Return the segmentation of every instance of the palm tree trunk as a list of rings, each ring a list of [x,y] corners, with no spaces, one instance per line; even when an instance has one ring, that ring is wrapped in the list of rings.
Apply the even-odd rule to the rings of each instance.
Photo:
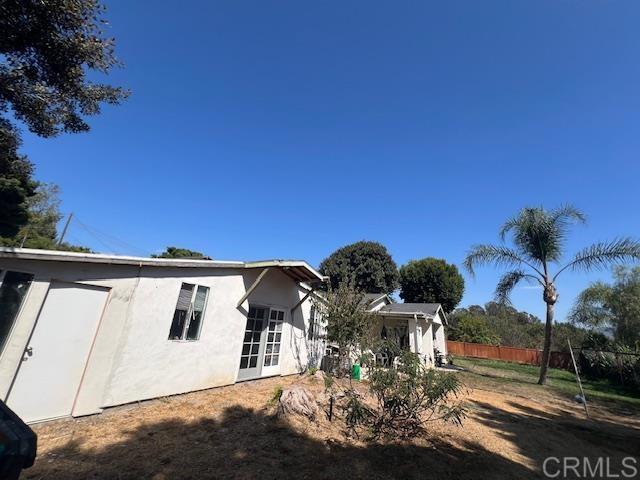
[[[541,385],[545,385],[547,377],[547,373],[549,365],[553,323],[554,315],[554,303],[548,303],[547,304],[544,345],[541,362],[540,375],[538,382]]]

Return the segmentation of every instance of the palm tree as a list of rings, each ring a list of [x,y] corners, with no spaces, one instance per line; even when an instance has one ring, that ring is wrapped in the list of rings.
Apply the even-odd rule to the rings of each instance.
[[[510,234],[513,240],[514,248],[503,245],[475,245],[467,254],[464,265],[470,274],[474,275],[474,267],[489,264],[509,270],[500,278],[495,291],[496,302],[510,304],[510,293],[520,281],[536,282],[543,288],[543,299],[546,304],[546,321],[543,353],[538,384],[545,385],[548,370],[554,313],[554,306],[558,299],[556,281],[559,275],[566,270],[577,271],[586,271],[608,267],[612,264],[621,263],[640,259],[640,243],[630,238],[621,238],[608,242],[596,243],[579,251],[572,260],[557,269],[554,275],[550,271],[550,266],[559,264],[564,254],[565,240],[571,225],[575,223],[585,223],[585,215],[572,206],[568,205],[548,211],[543,208],[525,208],[503,225],[500,231],[500,237],[502,241]]]

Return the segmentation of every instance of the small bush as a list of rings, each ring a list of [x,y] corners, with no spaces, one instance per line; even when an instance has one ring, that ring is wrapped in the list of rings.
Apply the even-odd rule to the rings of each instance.
[[[597,351],[583,350],[579,356],[580,371],[589,378],[594,379],[606,379],[615,384],[620,385],[632,391],[640,392],[640,356],[631,354]]]
[[[345,416],[350,432],[357,432],[357,428],[366,428],[373,438],[386,437],[412,437],[422,432],[427,422],[439,419],[461,424],[466,415],[466,410],[456,399],[464,387],[455,374],[445,373],[426,367],[415,353],[402,352],[398,368],[385,368],[373,365],[370,372],[369,388],[376,401],[376,408],[369,408],[364,405],[356,392],[352,390],[346,391],[347,401],[345,408]]]
[[[326,373],[325,377],[324,378],[325,387],[325,391],[332,391],[335,382],[334,378],[330,373]]]
[[[367,424],[374,416],[376,414],[370,410],[362,401],[358,393],[353,390],[350,390],[345,393],[347,400],[346,404],[344,407],[344,416],[348,431],[352,435],[358,437],[358,426]]]
[[[283,391],[283,387],[279,385],[274,389],[271,399],[269,400],[269,404],[271,405],[275,405],[279,402],[281,397],[282,397]]]
[[[309,375],[315,375],[317,373],[318,369],[317,367],[310,367],[308,370]]]

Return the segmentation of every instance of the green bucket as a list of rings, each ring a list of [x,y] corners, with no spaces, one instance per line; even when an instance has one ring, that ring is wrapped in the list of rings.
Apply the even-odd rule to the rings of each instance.
[[[361,367],[359,364],[355,364],[352,366],[351,373],[351,378],[359,381],[361,378]]]

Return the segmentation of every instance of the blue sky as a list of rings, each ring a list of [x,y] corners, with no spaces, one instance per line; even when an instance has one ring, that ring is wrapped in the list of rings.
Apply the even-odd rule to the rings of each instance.
[[[640,2],[591,0],[481,1],[432,2],[230,1],[168,2],[107,1],[110,29],[125,67],[110,74],[109,81],[132,89],[131,98],[121,106],[105,108],[102,115],[91,119],[92,132],[44,140],[25,134],[24,151],[36,162],[38,179],[61,185],[64,212],[72,211],[84,225],[104,234],[99,241],[74,221],[68,238],[100,251],[144,255],[174,245],[200,250],[218,259],[302,258],[316,265],[337,247],[365,238],[385,243],[398,264],[426,256],[440,257],[459,265],[470,245],[496,241],[500,223],[526,205],[556,206],[570,201],[589,215],[589,226],[578,228],[567,246],[570,252],[590,242],[625,235],[640,237],[638,189],[640,138]],[[481,269],[467,284],[463,305],[489,301],[499,273],[491,269]],[[577,293],[591,281],[609,276],[605,273],[566,276],[560,280],[559,318],[565,315]],[[515,306],[541,316],[545,313],[539,290],[522,287],[513,295]]]

